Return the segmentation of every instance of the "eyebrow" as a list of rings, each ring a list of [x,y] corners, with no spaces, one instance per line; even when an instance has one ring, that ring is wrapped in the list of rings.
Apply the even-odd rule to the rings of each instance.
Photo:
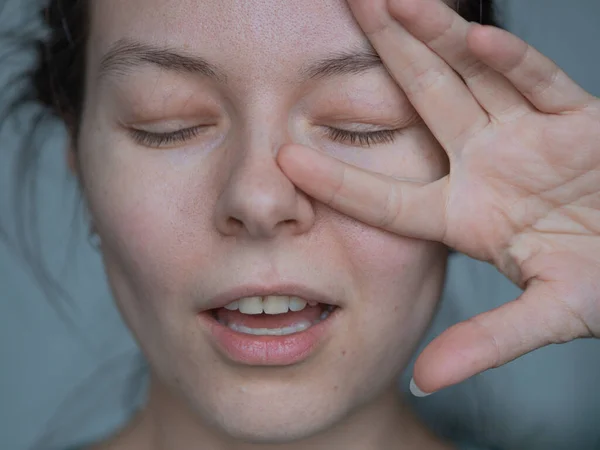
[[[171,71],[198,75],[214,79],[221,82],[226,82],[226,77],[220,69],[199,56],[181,53],[169,48],[159,47],[127,39],[123,39],[116,42],[103,57],[100,64],[100,78],[115,74],[125,74],[137,67],[149,64]]]
[[[137,67],[150,64],[171,71],[203,76],[222,83],[227,83],[227,78],[223,70],[199,56],[182,53],[167,47],[159,47],[128,39],[121,39],[115,43],[103,57],[100,64],[99,76],[100,78],[112,75],[125,75]],[[366,46],[355,50],[340,52],[313,62],[302,69],[302,73],[306,78],[316,79],[347,75],[357,75],[376,68],[384,67],[382,60],[372,47]]]
[[[383,68],[384,64],[379,56],[371,46],[363,48],[359,48],[355,50],[342,52],[327,57],[310,64],[304,70],[305,75],[309,78],[316,79],[346,75],[356,75],[378,68]]]

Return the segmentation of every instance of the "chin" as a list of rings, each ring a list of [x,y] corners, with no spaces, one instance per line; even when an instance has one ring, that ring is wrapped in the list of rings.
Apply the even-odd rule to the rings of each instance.
[[[273,381],[280,386],[253,390],[249,387],[243,393],[243,388],[233,389],[230,395],[213,396],[210,406],[203,402],[201,409],[210,413],[209,420],[211,426],[221,430],[226,435],[235,440],[257,444],[281,444],[304,440],[317,435],[330,428],[345,417],[350,409],[347,403],[349,397],[338,396],[339,392],[323,391],[312,385],[309,393],[305,392],[308,388],[298,389]]]
[[[280,411],[269,418],[251,417],[257,413],[248,410],[245,414],[235,414],[231,417],[222,417],[223,421],[220,425],[224,433],[233,439],[247,443],[264,445],[271,444],[282,444],[305,440],[315,436],[332,427],[332,417],[327,417],[328,421],[323,421],[321,417],[309,417],[303,412],[286,412]],[[278,417],[276,421],[270,420],[274,417]]]
[[[235,440],[250,444],[261,445],[266,445],[287,444],[305,440],[318,434],[326,428],[321,424],[312,424],[298,423],[291,426],[282,426],[276,427],[272,425],[258,426],[244,426],[244,424],[224,424],[223,431],[230,437]]]

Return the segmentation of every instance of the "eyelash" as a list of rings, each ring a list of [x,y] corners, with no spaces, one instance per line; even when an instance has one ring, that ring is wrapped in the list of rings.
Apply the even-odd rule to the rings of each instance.
[[[380,130],[365,132],[352,131],[329,127],[326,127],[326,134],[332,141],[354,145],[358,144],[363,147],[370,147],[373,145],[390,143],[394,142],[395,138],[401,131],[397,129],[391,130]],[[157,133],[134,129],[130,130],[133,138],[138,144],[156,148],[171,144],[182,143],[192,139],[198,136],[204,126],[187,128],[167,133]]]
[[[352,145],[358,144],[363,147],[370,147],[373,145],[392,143],[401,130],[397,129],[387,130],[380,130],[364,132],[350,131],[331,127],[327,127],[326,133],[330,139],[336,142],[345,143]]]
[[[132,129],[131,132],[133,138],[138,144],[150,147],[160,147],[166,145],[185,142],[198,136],[204,127],[205,126],[198,126],[196,127],[187,128],[167,133],[157,133],[145,131],[137,129]]]

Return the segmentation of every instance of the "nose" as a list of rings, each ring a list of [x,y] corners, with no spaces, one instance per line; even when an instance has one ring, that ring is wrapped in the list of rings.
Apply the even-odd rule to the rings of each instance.
[[[217,202],[215,215],[217,228],[223,235],[240,237],[244,236],[256,239],[271,239],[281,234],[298,235],[306,232],[312,227],[315,217],[313,206],[309,198],[303,192],[299,191],[280,169],[272,153],[261,157],[247,158],[230,171],[228,180]]]

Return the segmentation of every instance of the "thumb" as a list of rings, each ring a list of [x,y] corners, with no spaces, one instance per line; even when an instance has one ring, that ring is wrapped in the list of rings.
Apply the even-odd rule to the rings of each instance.
[[[447,178],[430,183],[394,178],[356,167],[317,151],[300,145],[283,146],[278,155],[278,163],[285,174],[296,186],[308,195],[342,213],[375,227],[408,237],[442,242],[446,232],[445,213],[445,189]]]
[[[568,342],[584,335],[581,331],[581,323],[566,305],[563,298],[557,298],[556,290],[552,289],[552,283],[535,281],[531,283],[523,294],[517,299],[491,311],[486,312],[451,327],[430,343],[423,351],[415,363],[414,378],[411,388],[416,395],[422,396],[461,382],[472,376],[489,369],[501,366],[527,353],[552,343]]]

